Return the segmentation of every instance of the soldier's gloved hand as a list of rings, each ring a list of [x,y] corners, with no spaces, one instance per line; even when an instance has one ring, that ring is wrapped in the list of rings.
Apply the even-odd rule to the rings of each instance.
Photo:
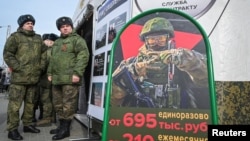
[[[168,50],[162,51],[160,55],[161,57],[162,62],[166,64],[172,63],[173,64],[178,65],[182,64],[182,62],[183,58],[182,60],[183,54],[185,49],[172,49]]]
[[[147,62],[138,62],[134,64],[135,70],[138,76],[146,76],[146,72]]]
[[[170,50],[164,50],[166,51],[162,51],[160,54],[160,58],[163,63],[167,64],[172,63],[172,52],[174,51]]]
[[[148,65],[149,64],[154,63],[161,60],[160,57],[160,55],[158,51],[147,51],[148,60],[146,61]]]

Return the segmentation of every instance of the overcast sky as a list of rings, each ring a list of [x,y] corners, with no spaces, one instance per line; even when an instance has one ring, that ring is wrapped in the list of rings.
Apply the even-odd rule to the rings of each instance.
[[[0,26],[4,26],[0,29],[0,66],[2,65],[3,53],[2,54],[3,49],[6,39],[7,25],[11,25],[11,33],[15,32],[16,31],[18,27],[17,20],[20,15],[29,14],[33,15],[36,21],[34,28],[35,32],[42,35],[42,34],[47,33],[55,33],[59,35],[60,34],[56,27],[56,19],[62,16],[67,16],[72,18],[76,9],[79,0],[1,0],[0,9]]]

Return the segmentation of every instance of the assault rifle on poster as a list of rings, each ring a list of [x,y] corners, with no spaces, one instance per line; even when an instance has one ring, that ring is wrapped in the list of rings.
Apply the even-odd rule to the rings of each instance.
[[[167,71],[168,77],[167,84],[164,84],[165,86],[164,94],[156,100],[156,95],[155,85],[149,82],[145,81],[141,82],[137,79],[134,79],[131,73],[128,69],[129,69],[127,65],[121,63],[117,72],[113,76],[113,80],[116,85],[126,91],[126,95],[124,100],[121,106],[125,106],[128,105],[131,107],[142,107],[159,108],[166,107],[167,104],[169,100],[169,92],[173,91],[177,91],[178,87],[179,86],[173,85],[172,81],[174,73],[174,64],[169,64],[168,67],[168,73]],[[162,53],[162,51],[151,51],[146,54],[150,57],[146,61],[145,59],[146,64],[156,63],[154,62],[160,61],[160,53]],[[178,104],[172,104],[171,108],[179,108]],[[161,69],[158,67],[154,68],[152,69]],[[145,67],[153,67],[149,65]],[[136,58],[133,59],[136,60]],[[144,90],[147,89],[147,91]],[[149,90],[151,89],[152,91]]]

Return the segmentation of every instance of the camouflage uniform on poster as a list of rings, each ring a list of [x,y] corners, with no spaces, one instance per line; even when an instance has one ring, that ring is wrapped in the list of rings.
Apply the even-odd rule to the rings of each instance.
[[[24,108],[23,113],[21,118],[24,126],[23,129],[24,132],[38,133],[41,131],[35,127],[32,122],[35,93],[36,87],[40,77],[41,72],[45,71],[46,49],[43,43],[42,39],[40,35],[35,33],[33,29],[35,23],[35,19],[32,15],[26,14],[28,15],[21,15],[18,20],[19,27],[16,32],[12,33],[5,43],[3,54],[4,60],[11,70],[11,83],[9,87],[9,101],[7,113],[7,122],[8,138],[15,140],[21,140],[24,138],[18,133],[19,121],[19,111],[21,107],[24,101]]]
[[[40,120],[36,122],[36,126],[46,126],[51,125],[51,122],[56,122],[55,114],[52,102],[52,89],[51,91],[52,85],[50,81],[48,81],[47,72],[44,72],[42,75],[40,80],[38,84],[38,89],[39,105],[41,105],[40,110],[40,114],[39,118]],[[44,42],[47,47],[47,61],[46,66],[48,66],[49,60],[51,56],[51,52],[54,42],[58,37],[58,35],[57,35],[53,33],[49,34],[43,34],[42,38]]]
[[[183,48],[176,48],[174,39],[174,29],[171,23],[166,19],[161,17],[157,17],[147,21],[141,30],[140,37],[144,44],[139,50],[138,56],[129,58],[121,62],[112,75],[113,79],[111,101],[111,106],[147,107],[170,108],[178,109],[179,108],[209,108],[208,77],[207,73],[206,56],[196,51]],[[206,100],[201,100],[200,98],[205,99]]]
[[[78,35],[73,28],[73,23],[70,17],[60,17],[56,22],[57,27],[61,34],[59,38],[55,41],[53,46],[50,61],[47,72],[48,76],[48,80],[52,81],[52,87],[53,103],[57,116],[59,120],[59,125],[57,128],[50,131],[51,134],[56,134],[52,138],[53,140],[57,140],[65,138],[70,136],[70,128],[71,122],[73,118],[77,108],[79,88],[82,83],[82,77],[89,60],[89,51],[85,39]]]

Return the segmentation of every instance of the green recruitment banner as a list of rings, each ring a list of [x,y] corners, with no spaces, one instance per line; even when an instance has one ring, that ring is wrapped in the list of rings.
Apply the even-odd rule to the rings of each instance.
[[[161,8],[151,10],[144,12],[130,20],[120,31],[113,44],[111,51],[107,89],[106,92],[106,100],[102,141],[160,141],[173,140],[177,141],[188,140],[207,140],[208,125],[213,124],[217,124],[217,112],[213,73],[212,57],[208,38],[202,28],[193,18],[182,12],[170,9]]]

